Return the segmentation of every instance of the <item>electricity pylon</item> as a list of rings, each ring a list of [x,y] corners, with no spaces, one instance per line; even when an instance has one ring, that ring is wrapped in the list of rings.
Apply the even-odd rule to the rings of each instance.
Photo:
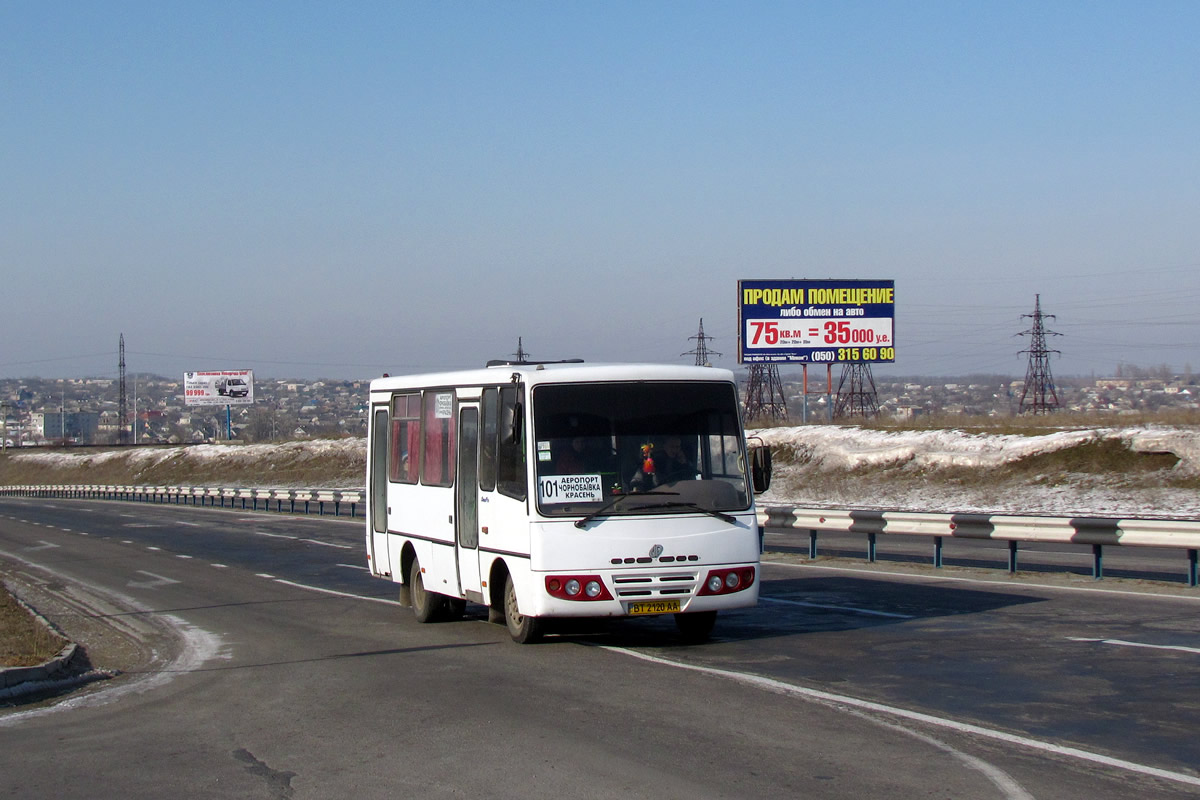
[[[700,366],[711,366],[711,356],[720,356],[723,354],[708,349],[707,342],[711,341],[711,337],[706,337],[703,328],[703,320],[701,317],[700,321],[698,334],[689,338],[689,340],[694,340],[698,343],[693,350],[680,354],[682,356],[686,356],[691,355],[695,356],[695,365]]]
[[[130,432],[126,429],[127,417],[126,363],[125,358],[125,344],[122,332],[119,341],[119,400],[117,429],[118,433],[118,443],[122,445],[128,444],[130,440]]]
[[[1029,349],[1020,352],[1029,354],[1028,367],[1019,405],[1019,413],[1047,414],[1060,407],[1049,364],[1049,354],[1054,353],[1061,354],[1061,351],[1048,349],[1046,343],[1046,335],[1058,336],[1063,334],[1046,330],[1043,323],[1044,319],[1055,319],[1054,315],[1043,314],[1040,307],[1040,293],[1035,298],[1035,309],[1033,314],[1022,315],[1022,318],[1033,318],[1032,328],[1017,335],[1031,336]]]
[[[745,405],[745,420],[786,420],[788,416],[787,406],[776,364],[754,364],[749,367],[749,373]]]
[[[844,364],[837,392],[834,417],[839,419],[856,417],[871,418],[877,416],[879,411],[876,388],[869,363],[863,362],[849,362]]]

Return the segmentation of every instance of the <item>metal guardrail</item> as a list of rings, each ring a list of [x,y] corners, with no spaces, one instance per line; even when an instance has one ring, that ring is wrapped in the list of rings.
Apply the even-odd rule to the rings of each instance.
[[[1200,585],[1200,520],[1030,516],[966,513],[938,513],[837,509],[814,509],[780,505],[760,507],[758,517],[764,529],[788,529],[809,531],[809,558],[816,558],[820,531],[865,534],[867,561],[876,562],[878,535],[928,536],[933,542],[932,565],[941,568],[945,538],[1003,541],[1008,545],[1008,572],[1017,572],[1019,543],[1054,543],[1092,547],[1094,578],[1103,578],[1103,548],[1110,546],[1185,550],[1187,558],[1187,586]],[[24,485],[0,487],[0,495],[39,497],[98,499],[237,508],[269,511],[325,515],[328,507],[338,517],[348,505],[350,516],[355,518],[366,497],[363,490],[107,485]]]
[[[867,560],[875,562],[878,535],[898,535],[928,537],[933,541],[933,565],[941,568],[944,539],[950,538],[1002,541],[1008,544],[1008,571],[1016,573],[1020,543],[1050,543],[1091,546],[1093,558],[1093,578],[1103,578],[1103,551],[1106,546],[1168,548],[1185,550],[1187,557],[1187,582],[1190,587],[1198,586],[1198,553],[1200,549],[1200,520],[1142,519],[1090,517],[1062,517],[959,513],[937,513],[836,509],[815,509],[786,506],[770,506],[759,509],[759,521],[762,528],[807,530],[809,534],[809,558],[816,558],[819,532],[862,533],[867,537]]]
[[[355,517],[364,500],[364,492],[356,490],[318,489],[290,489],[166,486],[104,485],[20,485],[16,486],[0,486],[0,496],[98,499],[170,504],[238,508],[245,510],[273,510],[280,513],[325,514],[329,508],[334,516],[340,516],[348,507],[350,517]]]

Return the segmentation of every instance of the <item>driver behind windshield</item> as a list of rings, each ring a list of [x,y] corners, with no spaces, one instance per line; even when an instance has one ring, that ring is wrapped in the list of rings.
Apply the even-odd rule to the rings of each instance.
[[[634,474],[630,482],[631,491],[646,491],[665,484],[685,480],[695,479],[697,475],[696,467],[685,453],[679,436],[670,436],[664,442],[662,448],[655,448],[653,444],[643,446],[643,464]]]

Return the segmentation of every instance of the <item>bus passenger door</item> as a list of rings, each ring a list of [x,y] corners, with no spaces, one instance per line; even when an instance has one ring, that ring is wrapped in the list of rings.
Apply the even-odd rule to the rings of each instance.
[[[377,405],[373,410],[370,471],[368,488],[371,525],[370,555],[373,574],[384,574],[390,571],[388,544],[388,501],[387,503],[390,426],[387,406]]]
[[[455,531],[456,535],[456,550],[460,588],[463,595],[474,594],[478,600],[482,593],[479,566],[478,548],[479,542],[479,491],[478,472],[479,450],[479,410],[477,406],[461,405],[459,412],[459,449],[457,463]]]

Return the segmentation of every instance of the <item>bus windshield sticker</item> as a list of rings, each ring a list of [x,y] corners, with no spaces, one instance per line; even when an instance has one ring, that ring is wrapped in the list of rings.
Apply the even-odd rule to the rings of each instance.
[[[586,475],[544,476],[538,480],[539,501],[544,504],[560,504],[582,502],[599,502],[605,499],[602,482],[602,476],[598,474]]]
[[[435,397],[436,406],[435,407],[435,418],[442,419],[450,419],[453,415],[453,393],[438,393]]]

